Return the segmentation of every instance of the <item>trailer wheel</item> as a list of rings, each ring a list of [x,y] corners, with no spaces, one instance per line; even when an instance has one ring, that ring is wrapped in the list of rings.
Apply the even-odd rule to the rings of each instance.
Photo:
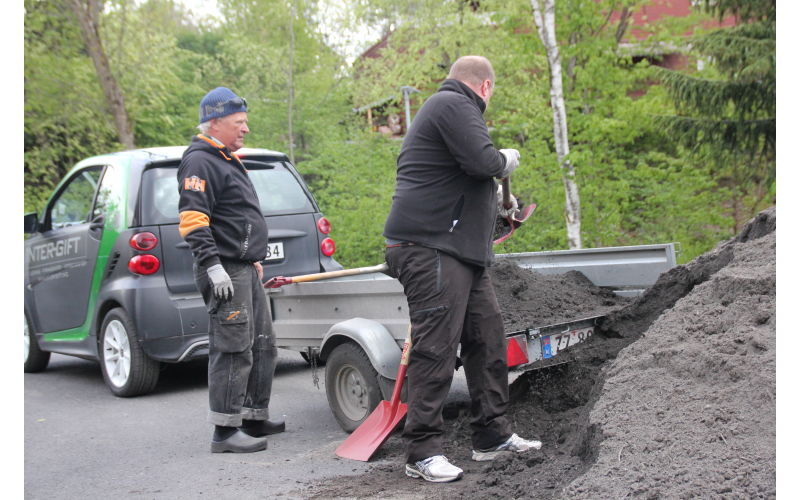
[[[349,341],[336,347],[327,358],[326,369],[326,392],[329,404],[335,418],[345,432],[352,432],[366,419],[380,402],[382,397],[377,374],[365,352],[357,345]]]
[[[113,394],[120,397],[129,397],[145,394],[152,391],[157,384],[160,372],[160,364],[146,355],[140,346],[135,327],[122,308],[115,308],[106,315],[103,322],[99,339],[100,363],[104,379]]]
[[[34,332],[31,330],[26,313],[24,320],[24,372],[29,373],[43,371],[47,366],[50,359],[50,352],[44,351],[39,348]]]

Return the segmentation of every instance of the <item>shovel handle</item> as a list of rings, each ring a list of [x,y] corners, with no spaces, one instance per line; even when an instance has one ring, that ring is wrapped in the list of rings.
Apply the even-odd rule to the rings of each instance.
[[[511,194],[510,183],[510,176],[502,179],[503,200],[502,201],[504,209],[507,210],[513,206],[510,199]]]
[[[391,398],[391,404],[396,407],[400,401],[400,395],[406,373],[409,360],[412,341],[411,336],[411,324],[409,324],[408,332],[404,344],[399,367],[397,377]]]
[[[388,270],[388,265],[385,263],[373,266],[318,273],[303,275],[292,277],[286,277],[280,276],[271,278],[264,285],[265,288],[278,288],[284,285],[292,283],[308,282],[332,278],[371,273],[376,272],[384,272]]]

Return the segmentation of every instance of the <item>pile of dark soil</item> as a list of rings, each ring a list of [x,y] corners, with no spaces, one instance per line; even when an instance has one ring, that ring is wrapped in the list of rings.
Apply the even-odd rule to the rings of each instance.
[[[621,297],[608,290],[594,286],[591,281],[578,271],[570,271],[563,274],[547,275],[524,269],[509,260],[497,259],[496,263],[489,269],[497,297],[503,314],[504,328],[506,332],[518,331],[534,326],[543,326],[570,321],[586,317],[602,315],[618,309],[627,304],[630,300]]]
[[[775,234],[776,216],[774,208],[760,214],[736,237],[689,263],[666,272],[643,295],[629,303],[593,286],[579,272],[547,277],[500,262],[492,271],[507,330],[608,313],[592,340],[569,349],[557,359],[570,362],[524,373],[511,386],[512,399],[508,414],[520,436],[543,440],[543,450],[501,458],[489,464],[470,461],[469,416],[465,410],[446,423],[445,455],[466,472],[462,481],[436,485],[404,476],[403,442],[394,434],[372,458],[377,464],[366,474],[314,484],[298,495],[304,498],[581,498],[775,498],[775,409]]]

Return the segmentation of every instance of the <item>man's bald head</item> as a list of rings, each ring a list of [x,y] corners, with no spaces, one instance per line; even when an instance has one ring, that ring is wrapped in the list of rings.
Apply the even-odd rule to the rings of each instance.
[[[460,57],[451,67],[448,77],[450,79],[455,79],[463,82],[472,87],[479,87],[484,81],[488,80],[494,84],[495,76],[492,66],[487,58],[480,56],[470,55]]]

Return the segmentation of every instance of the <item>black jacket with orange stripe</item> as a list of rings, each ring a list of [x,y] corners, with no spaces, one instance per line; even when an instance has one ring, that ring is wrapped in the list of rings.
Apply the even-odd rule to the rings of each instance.
[[[205,266],[211,266],[220,263],[220,258],[252,262],[261,261],[266,257],[268,230],[255,189],[242,163],[229,149],[211,138],[198,133],[184,153],[178,170],[180,234],[189,245],[196,263]]]

